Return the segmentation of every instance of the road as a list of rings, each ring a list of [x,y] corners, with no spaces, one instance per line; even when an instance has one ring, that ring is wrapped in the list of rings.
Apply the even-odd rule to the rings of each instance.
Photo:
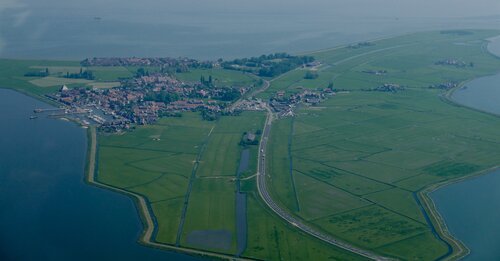
[[[255,96],[260,93],[268,89],[270,85],[270,81],[266,80],[263,80],[263,83],[261,88],[258,88],[249,94],[245,95],[235,102],[229,107],[229,111],[232,111],[239,106],[242,101],[249,97]]]
[[[268,113],[259,148],[258,159],[257,185],[259,194],[262,199],[271,210],[291,225],[310,235],[315,237],[325,242],[361,256],[374,260],[388,260],[388,259],[374,254],[368,251],[360,249],[347,243],[337,240],[329,235],[316,230],[305,224],[299,219],[295,217],[275,203],[269,193],[266,182],[266,166],[265,162],[266,158],[266,153],[269,136],[273,119],[273,114],[269,107],[267,107]]]

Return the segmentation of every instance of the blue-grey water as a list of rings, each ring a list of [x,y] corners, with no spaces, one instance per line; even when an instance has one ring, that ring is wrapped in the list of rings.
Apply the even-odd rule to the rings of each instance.
[[[432,193],[432,197],[439,211],[444,219],[451,233],[463,242],[471,251],[470,255],[465,258],[467,260],[475,260],[479,261],[488,260],[500,260],[500,250],[499,246],[500,242],[500,190],[498,189],[500,185],[500,169],[489,174],[465,181],[447,186]]]
[[[452,95],[452,99],[464,105],[485,111],[497,114],[500,114],[500,74],[496,74],[496,75],[484,77],[473,80],[468,83],[462,88],[455,91]]]
[[[498,37],[491,38],[487,48],[489,52],[499,57],[500,59],[500,36],[496,36]]]
[[[0,89],[0,197],[0,260],[181,260],[197,260],[188,256],[141,246],[136,242],[143,228],[132,200],[125,196],[88,185],[84,181],[84,172],[87,144],[86,131],[70,122],[42,117],[33,120],[29,119],[35,108],[45,108],[49,106],[34,99],[10,90]]]
[[[464,259],[469,260],[500,260],[500,221],[500,189],[500,169],[486,175],[447,186],[432,193],[432,197],[439,211],[443,217],[451,233],[466,244],[471,250],[471,254]],[[466,88],[455,91],[452,96],[455,101],[468,106],[500,115],[500,74],[476,79],[468,83]],[[487,48],[494,54],[500,56],[500,38],[498,36]]]
[[[108,0],[65,1],[57,0],[2,0],[0,4],[0,57],[18,58],[77,59],[99,56],[185,56],[208,59],[241,57],[273,52],[299,52],[315,50],[370,39],[424,30],[435,30],[455,28],[488,28],[499,29],[500,17],[497,12],[491,12],[496,7],[484,8],[497,16],[474,14],[471,7],[465,12],[452,10],[465,4],[446,6],[446,12],[439,9],[447,0],[431,4],[437,8],[414,8],[407,4],[396,4],[389,0],[372,1],[368,0],[342,1],[313,0],[309,1],[290,0],[285,2],[277,0],[232,1],[226,0],[197,1],[153,0],[132,1]],[[457,18],[467,12],[468,18]]]

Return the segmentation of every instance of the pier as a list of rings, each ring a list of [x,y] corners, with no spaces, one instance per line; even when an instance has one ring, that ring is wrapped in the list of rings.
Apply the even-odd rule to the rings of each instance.
[[[44,109],[38,108],[34,110],[34,113],[40,113],[54,111],[61,111],[65,109],[60,108],[54,108]]]

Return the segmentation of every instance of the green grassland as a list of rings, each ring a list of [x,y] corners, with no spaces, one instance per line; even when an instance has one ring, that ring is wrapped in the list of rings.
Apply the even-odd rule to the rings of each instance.
[[[261,93],[261,97],[270,97],[278,90],[285,90],[289,93],[298,92],[300,87],[314,89],[327,87],[329,83],[333,82],[335,88],[353,90],[372,88],[388,82],[414,87],[426,88],[430,84],[445,81],[463,81],[482,75],[491,74],[497,61],[484,49],[485,39],[498,32],[489,31],[476,31],[470,35],[443,34],[439,32],[431,33],[419,33],[377,41],[374,45],[355,49],[344,47],[310,53],[318,60],[323,62],[318,71],[319,78],[313,79],[304,79],[305,69],[299,69],[289,72],[273,82],[272,86],[265,92]],[[474,68],[458,68],[451,66],[434,65],[438,60],[453,58],[474,63]],[[375,75],[363,73],[364,70],[388,70],[386,75]],[[461,43],[468,43],[462,46]]]
[[[263,260],[365,260],[360,257],[317,240],[312,239],[308,236],[298,231],[293,227],[287,225],[275,215],[267,211],[266,207],[261,201],[259,197],[254,191],[247,200],[248,234],[248,244],[243,256]],[[252,187],[256,187],[255,182]]]
[[[260,96],[268,97],[278,90],[294,93],[301,88],[324,88],[332,81],[335,88],[347,90],[314,107],[300,107],[294,119],[279,120],[273,126],[270,143],[268,167],[274,197],[291,212],[317,228],[360,247],[385,255],[406,259],[436,259],[448,253],[448,246],[434,234],[415,198],[422,189],[430,185],[451,180],[499,165],[500,151],[500,137],[495,134],[500,127],[500,121],[498,117],[451,104],[442,97],[445,91],[428,88],[430,85],[448,82],[461,82],[500,71],[500,60],[487,52],[484,39],[499,33],[490,31],[476,31],[466,35],[444,34],[437,32],[413,34],[392,39],[376,41],[374,45],[356,49],[344,48],[312,53],[321,63],[318,79],[306,80],[302,69],[293,71],[273,81],[271,87]],[[459,68],[434,64],[442,59],[456,59],[474,63],[473,67]],[[406,89],[396,93],[368,91],[386,83],[400,84]],[[385,75],[367,74],[366,70],[387,70]]]
[[[85,68],[93,71],[96,79],[91,81],[82,79],[69,79],[61,77],[68,73],[78,73],[81,67],[79,62],[73,61],[26,60],[0,59],[0,87],[13,89],[42,100],[51,102],[43,96],[56,91],[64,84],[71,88],[74,87],[85,87],[108,88],[113,87],[118,85],[117,81],[123,77],[130,77],[134,74],[127,68],[123,67],[93,67]],[[49,69],[50,76],[44,77],[24,77],[25,73],[29,72],[46,70],[44,69]]]
[[[183,244],[189,245],[185,238],[193,231],[214,230],[221,230],[230,231],[232,235],[232,247],[228,253],[232,253],[236,252],[235,219],[235,192],[236,188],[235,177],[238,167],[242,147],[238,145],[244,131],[255,131],[263,126],[264,118],[264,114],[259,112],[245,112],[241,116],[235,117],[221,117],[210,134],[209,138],[206,142],[206,147],[201,157],[199,166],[197,170],[187,210],[186,220],[183,229]]]
[[[67,73],[77,73],[81,70],[89,70],[93,72],[96,79],[94,80],[105,82],[116,81],[122,78],[127,78],[132,77],[136,70],[134,67],[112,66],[99,66],[83,67],[78,64],[71,62],[64,66],[55,66],[45,65],[29,66],[34,70],[41,70],[48,69],[51,76],[59,77],[63,76]]]
[[[201,121],[199,115],[186,113],[182,118],[170,118],[162,120],[155,125],[146,126],[122,135],[100,135],[99,140],[99,164],[97,180],[102,183],[127,190],[146,197],[158,222],[157,236],[156,240],[165,243],[174,244],[175,242],[185,195],[188,187],[191,171],[200,147],[205,140],[213,125],[205,121]],[[182,137],[176,133],[183,133]]]
[[[210,75],[211,76],[216,87],[232,87],[230,86],[240,87],[251,86],[257,82],[257,77],[250,74],[232,70],[218,69],[193,69],[187,72],[180,73],[176,73],[176,77],[180,80],[185,81],[195,82],[199,82],[202,75],[207,81]]]
[[[154,125],[144,126],[123,135],[101,135],[99,139],[99,161],[98,180],[103,183],[131,191],[147,198],[159,227],[154,239],[158,243],[175,244],[177,233],[181,228],[180,246],[201,249],[232,255],[236,254],[236,243],[235,177],[243,147],[238,144],[244,132],[261,130],[266,116],[263,112],[245,112],[239,116],[223,116],[216,122],[203,121],[198,113],[184,113],[182,118],[166,118]],[[267,210],[257,194],[254,177],[242,181],[242,191],[247,193],[248,242],[243,256],[260,259],[285,259],[289,260],[326,259],[359,260],[359,257],[306,236],[287,225]],[[187,239],[192,232],[222,230],[231,232],[231,247],[227,249],[218,249],[190,243]],[[250,146],[251,158],[245,177],[251,177],[256,171],[257,146]],[[183,227],[179,228],[186,194],[191,178],[192,184]],[[194,168],[194,163],[199,154],[200,159],[198,167]],[[190,174],[195,171],[194,179]]]
[[[54,92],[59,88],[56,86],[42,88],[33,84],[30,81],[37,79],[37,77],[25,77],[24,74],[35,69],[32,67],[42,67],[44,68],[48,66],[60,67],[69,66],[78,66],[78,62],[56,61],[30,60],[22,60],[0,59],[0,86],[3,88],[8,88],[17,90],[40,99],[45,100],[43,95]]]
[[[38,78],[30,81],[30,84],[31,83],[39,87],[51,87],[58,86],[75,84],[84,85],[88,85],[88,84],[93,82],[94,81],[83,79],[74,79],[57,77],[47,76],[48,77]]]

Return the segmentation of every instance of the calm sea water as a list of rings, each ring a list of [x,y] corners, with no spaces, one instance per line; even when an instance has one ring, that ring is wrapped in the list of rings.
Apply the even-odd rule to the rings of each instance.
[[[471,253],[465,260],[500,260],[500,214],[500,169],[487,175],[447,186],[432,193],[432,197],[436,204],[438,210],[445,220],[451,233],[462,241],[471,249]],[[500,114],[500,74],[474,80],[467,84],[467,88],[454,92],[452,98],[462,104],[490,112]],[[496,38],[496,41],[489,45],[489,50],[500,56],[500,38]]]
[[[44,108],[49,106],[31,98],[10,90],[0,89],[0,179],[0,260],[132,260],[166,259],[171,260],[197,260],[191,257],[141,246],[137,242],[142,226],[132,200],[125,196],[88,185],[83,182],[87,146],[86,131],[72,123],[54,119],[41,118],[30,120],[34,108]]]
[[[466,87],[455,91],[452,96],[452,99],[462,104],[475,108],[489,112],[493,113],[500,114],[500,74],[495,75],[476,79],[466,84]]]
[[[280,1],[229,1],[220,0],[204,1],[145,0],[124,2],[117,0],[101,1],[97,0],[77,1],[45,0],[0,0],[0,57],[22,58],[73,59],[100,56],[185,56],[204,59],[243,57],[273,52],[305,52],[375,38],[423,30],[436,30],[454,28],[491,28],[496,29],[500,27],[500,17],[443,18],[440,13],[432,18],[415,18],[422,14],[403,15],[381,6],[370,4],[371,11],[362,10],[354,3],[350,4],[345,0],[341,5],[324,1],[294,1],[287,3]]]
[[[471,249],[471,254],[464,259],[481,261],[488,260],[500,260],[500,222],[500,190],[498,189],[500,185],[500,169],[487,175],[478,177],[473,179],[447,186],[432,193],[432,197],[439,211],[444,219],[451,233],[456,237],[461,240]]]
[[[488,45],[488,50],[492,53],[499,57],[500,57],[500,36],[498,36],[491,39],[490,38],[490,43]]]

